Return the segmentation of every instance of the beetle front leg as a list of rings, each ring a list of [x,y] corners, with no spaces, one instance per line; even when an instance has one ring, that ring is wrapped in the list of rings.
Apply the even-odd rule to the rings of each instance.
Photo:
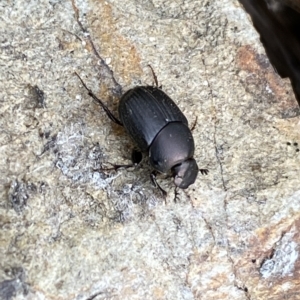
[[[163,189],[161,187],[157,182],[156,178],[157,174],[157,171],[153,170],[155,171],[151,172],[150,177],[151,181],[155,187],[159,189],[162,193],[165,198],[167,196],[167,192]]]
[[[88,95],[92,97],[104,110],[109,118],[115,123],[121,126],[123,126],[122,122],[118,119],[117,119],[103,102],[97,97],[95,95],[86,85],[80,76],[75,71],[75,75],[78,77],[82,84],[88,92]]]

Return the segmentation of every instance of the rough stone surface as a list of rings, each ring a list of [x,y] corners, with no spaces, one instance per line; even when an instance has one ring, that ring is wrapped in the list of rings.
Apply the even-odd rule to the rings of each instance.
[[[299,227],[300,223],[300,117],[291,118],[297,105],[288,80],[282,80],[273,70],[247,15],[236,1],[185,1],[181,0],[41,1],[3,0],[0,4],[0,169],[0,299],[192,299],[273,299],[300,299]],[[153,79],[148,64],[153,67],[165,92],[171,96],[186,115],[191,125],[197,117],[197,125],[193,132],[196,145],[195,157],[199,165],[210,169],[209,176],[199,176],[195,184],[185,191],[179,191],[178,202],[174,202],[174,188],[170,178],[161,177],[158,182],[169,192],[166,201],[149,181],[150,168],[146,157],[138,168],[101,172],[100,167],[109,163],[128,164],[134,145],[123,129],[112,123],[98,105],[92,101],[74,73],[78,72],[89,87],[115,112],[120,93],[138,84],[153,84]]]

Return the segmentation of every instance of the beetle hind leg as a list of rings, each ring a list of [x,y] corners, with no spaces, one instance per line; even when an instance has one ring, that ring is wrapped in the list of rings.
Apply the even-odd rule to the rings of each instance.
[[[113,114],[103,102],[93,93],[91,89],[89,89],[82,79],[78,74],[76,71],[75,74],[79,79],[84,87],[88,92],[88,95],[94,99],[103,109],[106,113],[109,118],[115,123],[121,126],[123,126],[122,122],[117,118],[113,115]]]

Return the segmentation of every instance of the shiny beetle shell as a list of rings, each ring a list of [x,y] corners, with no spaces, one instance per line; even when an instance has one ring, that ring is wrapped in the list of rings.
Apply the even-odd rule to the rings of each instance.
[[[161,191],[165,195],[167,194],[158,184],[155,179],[155,172],[167,173],[171,173],[174,178],[175,185],[180,188],[185,189],[195,182],[195,181],[200,170],[202,174],[208,174],[208,169],[199,169],[197,163],[193,157],[195,148],[194,141],[191,131],[188,126],[188,121],[181,111],[171,98],[158,88],[158,84],[157,79],[151,67],[152,72],[157,86],[139,86],[129,90],[122,96],[119,105],[119,116],[120,120],[111,112],[101,99],[97,98],[93,93],[86,85],[79,75],[75,73],[78,77],[90,96],[103,108],[109,118],[115,123],[124,127],[142,151],[148,151],[151,165],[157,171],[151,172],[151,180]],[[114,169],[121,167],[122,165],[113,165]],[[122,166],[129,167],[129,165]]]
[[[140,86],[127,91],[122,97],[119,104],[119,116],[122,123],[126,130],[142,151],[149,151],[150,162],[154,169],[162,173],[167,173],[171,171],[174,178],[175,185],[184,189],[195,181],[199,170],[197,164],[193,158],[194,152],[194,140],[191,132],[188,126],[188,121],[181,111],[171,98],[160,89],[152,86]]]

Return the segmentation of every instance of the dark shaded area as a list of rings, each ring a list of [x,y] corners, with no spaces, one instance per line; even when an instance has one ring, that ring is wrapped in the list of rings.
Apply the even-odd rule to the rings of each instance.
[[[6,280],[1,282],[0,283],[0,295],[1,299],[5,300],[9,300],[13,298],[16,294],[15,280]]]
[[[10,280],[5,280],[1,282],[0,283],[0,299],[3,300],[12,300],[17,294],[21,294],[25,296],[28,294],[28,287],[26,283],[24,282],[25,280],[25,273],[24,269],[20,267],[21,268],[13,268],[7,272],[5,273],[13,273],[11,274],[14,278]]]
[[[43,91],[36,85],[34,86],[28,85],[29,92],[30,98],[27,104],[27,108],[46,108],[45,99],[45,95]]]
[[[10,204],[13,208],[18,214],[22,212],[27,204],[27,201],[29,198],[30,193],[35,192],[36,192],[36,186],[32,183],[15,180],[13,180],[10,187],[8,194],[8,199]]]
[[[280,76],[283,78],[289,77],[297,100],[300,107],[300,1],[298,0],[291,1],[285,0],[239,0],[250,15],[253,23],[260,36],[261,41],[265,49],[270,61]]]
[[[143,157],[142,152],[136,149],[133,149],[131,157],[133,165],[134,164],[139,164],[142,160]]]

